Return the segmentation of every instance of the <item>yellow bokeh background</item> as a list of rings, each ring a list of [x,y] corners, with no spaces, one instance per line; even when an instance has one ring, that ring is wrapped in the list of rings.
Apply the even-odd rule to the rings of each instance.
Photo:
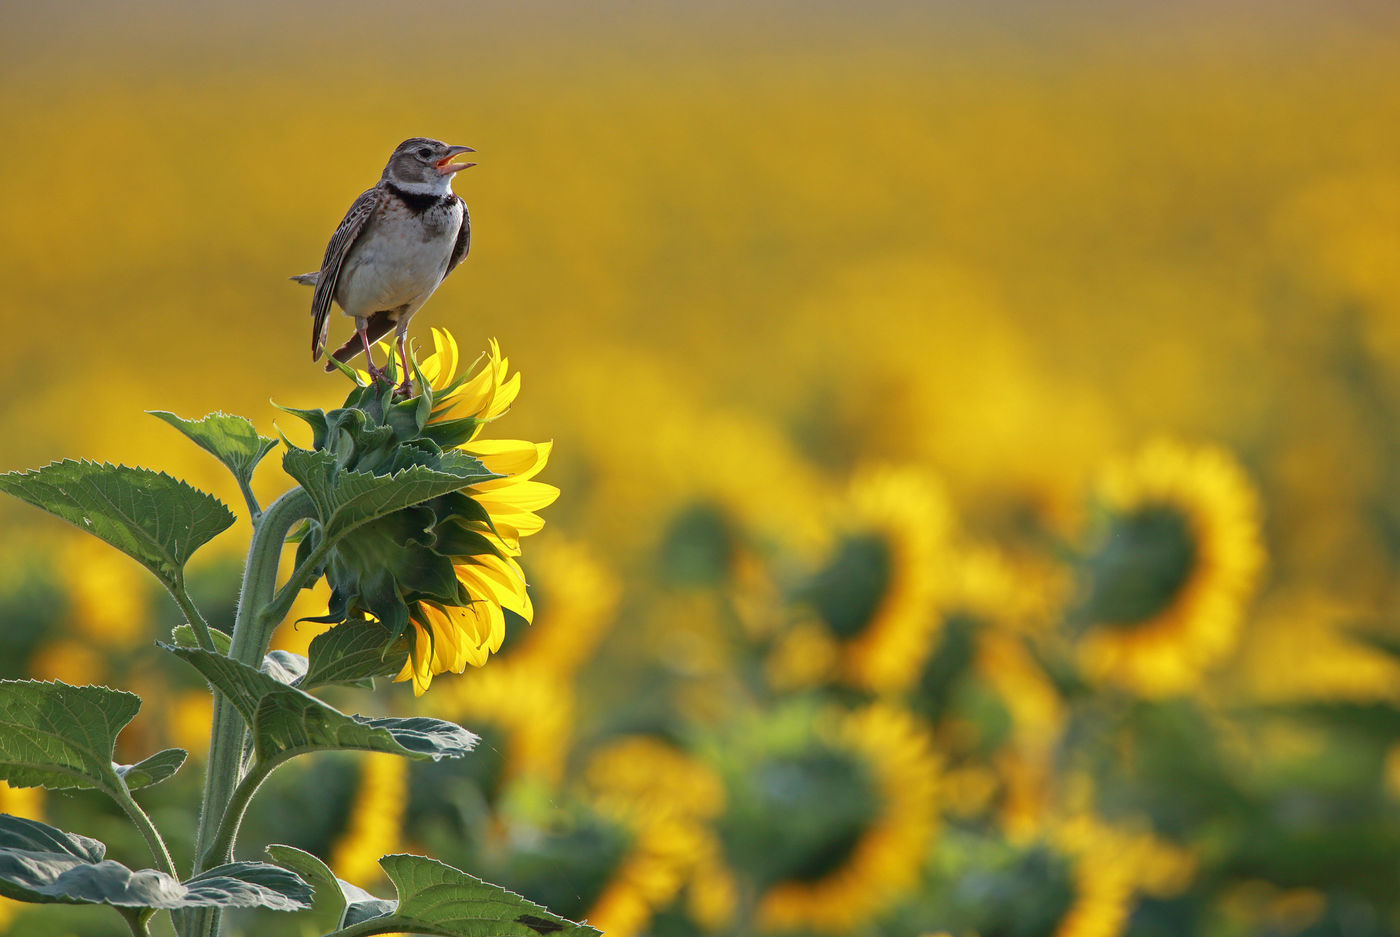
[[[647,445],[659,423],[722,410],[759,421],[827,473],[883,457],[925,462],[942,474],[973,516],[1025,501],[1054,510],[1077,499],[1088,469],[1109,453],[1163,431],[1232,445],[1271,491],[1271,525],[1290,575],[1375,596],[1387,572],[1378,542],[1352,509],[1385,488],[1391,442],[1381,413],[1357,394],[1394,399],[1389,373],[1400,350],[1400,176],[1395,159],[1396,35],[1380,7],[1340,15],[1294,4],[1268,16],[1250,4],[1165,9],[980,11],[973,5],[796,6],[427,5],[406,16],[355,3],[188,8],[173,4],[11,11],[3,48],[0,171],[8,182],[0,224],[1,315],[10,339],[0,468],[19,469],[69,455],[161,466],[231,496],[216,468],[141,410],[242,412],[271,432],[270,398],[294,407],[327,404],[343,387],[307,360],[307,294],[284,277],[313,268],[339,216],[401,137],[423,133],[476,146],[481,164],[458,181],[475,218],[472,256],[415,322],[449,326],[469,349],[496,335],[527,374],[527,393],[509,420],[517,433],[557,439],[554,479],[567,489],[554,522],[611,536],[626,507],[588,495],[628,468],[609,452]],[[0,519],[27,526],[35,519],[7,502]]]

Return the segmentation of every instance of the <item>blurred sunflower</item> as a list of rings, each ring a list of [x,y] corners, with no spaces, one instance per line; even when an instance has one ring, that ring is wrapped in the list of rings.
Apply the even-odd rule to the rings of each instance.
[[[949,837],[952,842],[937,855],[939,874],[919,896],[897,915],[895,925],[885,932],[892,934],[907,933],[909,925],[926,927],[933,922],[956,934],[979,934],[989,937],[1032,935],[1039,937],[1118,937],[1123,933],[1133,907],[1131,885],[1110,862],[1092,862],[1069,854],[1048,840],[1018,845],[970,830]]]
[[[896,693],[908,688],[917,678],[936,627],[935,604],[938,594],[938,569],[953,516],[947,498],[938,482],[917,469],[886,467],[858,472],[837,510],[838,538],[825,566],[815,574],[801,596],[802,616],[797,625],[778,638],[768,664],[770,681],[784,689],[810,685],[829,675],[812,664],[830,659],[834,676],[841,681],[876,693]]]
[[[501,762],[498,784],[520,779],[529,779],[553,785],[561,779],[573,728],[575,702],[572,685],[547,671],[541,672],[505,659],[451,683],[438,705],[440,714],[464,721],[487,737],[497,736]]]
[[[1154,696],[1179,692],[1197,684],[1203,672],[1236,645],[1245,604],[1255,591],[1265,559],[1258,496],[1242,469],[1226,451],[1211,446],[1191,447],[1160,440],[1104,469],[1094,491],[1100,512],[1080,567],[1087,593],[1076,615],[1085,627],[1077,653],[1088,677]]]
[[[554,536],[533,546],[529,566],[535,619],[530,629],[512,634],[503,648],[503,662],[569,679],[593,653],[617,606],[620,588],[615,576],[581,543]]]
[[[721,783],[706,766],[673,745],[647,736],[625,736],[603,744],[584,763],[580,783],[563,791],[549,791],[528,782],[512,784],[499,799],[492,830],[470,861],[496,881],[575,920],[585,920],[615,937],[628,937],[649,932],[654,915],[674,902],[705,846],[705,822],[720,808]]]
[[[368,753],[360,763],[360,777],[346,829],[333,845],[329,863],[339,877],[361,886],[382,878],[382,869],[377,863],[381,857],[400,849],[401,828],[408,791],[409,762],[395,755]]]
[[[755,921],[761,930],[842,933],[886,909],[915,886],[937,826],[940,770],[929,733],[912,714],[882,702],[852,712],[834,707],[815,712],[799,704],[780,711],[718,743],[728,750],[714,753],[726,785],[725,810],[715,825],[723,849],[703,853],[692,885],[691,906],[695,918],[715,923],[733,922],[739,894],[756,893]]]
[[[84,535],[69,538],[63,547],[62,568],[72,571],[67,580],[69,595],[69,627],[74,634],[102,648],[130,649],[149,640],[151,592],[148,578],[142,569],[127,557],[93,537]]]
[[[673,902],[713,841],[706,824],[722,810],[724,793],[720,779],[700,761],[672,745],[648,736],[632,736],[609,743],[593,754],[584,772],[591,803],[632,831],[632,845],[589,910],[586,919],[606,933],[626,937],[644,932],[655,913]]]

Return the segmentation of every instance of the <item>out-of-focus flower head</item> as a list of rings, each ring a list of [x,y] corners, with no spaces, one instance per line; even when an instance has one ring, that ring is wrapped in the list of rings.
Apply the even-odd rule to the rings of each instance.
[[[502,660],[542,674],[546,672],[566,681],[589,659],[612,619],[620,594],[620,586],[615,576],[594,554],[579,543],[557,537],[543,539],[532,547],[529,565],[535,619],[529,629],[509,635],[502,651]]]
[[[403,816],[408,799],[409,762],[397,756],[379,753],[368,753],[360,767],[358,784],[345,831],[335,842],[330,859],[333,868],[348,881],[371,882],[382,878],[383,874],[378,862],[381,857],[400,849]]]
[[[607,743],[592,755],[583,773],[589,800],[599,811],[621,822],[632,834],[632,845],[587,914],[587,919],[606,933],[627,937],[644,932],[656,912],[672,903],[715,842],[706,824],[723,810],[723,783],[706,764],[673,745],[649,736],[628,736]]]
[[[1265,559],[1259,503],[1254,487],[1236,461],[1222,448],[1156,441],[1130,457],[1113,462],[1104,470],[1094,490],[1099,511],[1080,565],[1085,594],[1073,617],[1083,629],[1078,655],[1084,671],[1093,680],[1156,696],[1179,692],[1197,684],[1204,672],[1236,646],[1245,606],[1256,590]]]
[[[717,923],[736,910],[724,907],[725,898],[751,890],[759,894],[755,921],[764,932],[809,931],[840,934],[889,907],[915,885],[938,824],[940,769],[927,729],[908,712],[881,702],[856,710],[793,703],[756,721],[744,720],[714,745],[711,756],[726,784],[725,810],[715,824],[722,847],[698,866],[692,904],[698,917]]]
[[[930,648],[937,621],[933,613],[939,590],[939,572],[952,512],[941,486],[924,472],[910,468],[879,467],[857,473],[846,496],[834,508],[836,539],[825,565],[815,572],[797,600],[802,611],[797,625],[778,638],[768,664],[770,681],[783,690],[832,679],[875,693],[900,693],[913,683]]]

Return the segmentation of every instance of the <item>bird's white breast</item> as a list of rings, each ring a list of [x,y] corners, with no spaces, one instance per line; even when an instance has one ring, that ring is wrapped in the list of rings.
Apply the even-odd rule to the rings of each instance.
[[[368,222],[346,257],[337,286],[335,298],[347,316],[367,316],[379,310],[402,310],[401,315],[410,315],[426,300],[442,281],[462,222],[463,208],[457,199],[449,199],[422,212],[414,212],[398,199],[390,196],[382,210]]]

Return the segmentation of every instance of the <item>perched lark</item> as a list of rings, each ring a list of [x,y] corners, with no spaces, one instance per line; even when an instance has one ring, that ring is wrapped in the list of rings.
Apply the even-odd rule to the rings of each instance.
[[[332,299],[355,324],[356,334],[330,356],[346,363],[364,350],[372,380],[379,381],[385,373],[375,366],[370,345],[394,328],[403,377],[399,392],[407,394],[413,390],[405,345],[408,322],[444,279],[467,256],[470,240],[470,224],[465,202],[450,189],[453,174],[476,164],[452,161],[457,155],[474,151],[468,146],[450,146],[429,138],[408,138],[392,154],[377,184],[355,200],[329,242],[320,270],[290,278],[315,288],[311,308],[313,361],[319,358],[325,344]],[[326,371],[335,370],[328,361]]]

